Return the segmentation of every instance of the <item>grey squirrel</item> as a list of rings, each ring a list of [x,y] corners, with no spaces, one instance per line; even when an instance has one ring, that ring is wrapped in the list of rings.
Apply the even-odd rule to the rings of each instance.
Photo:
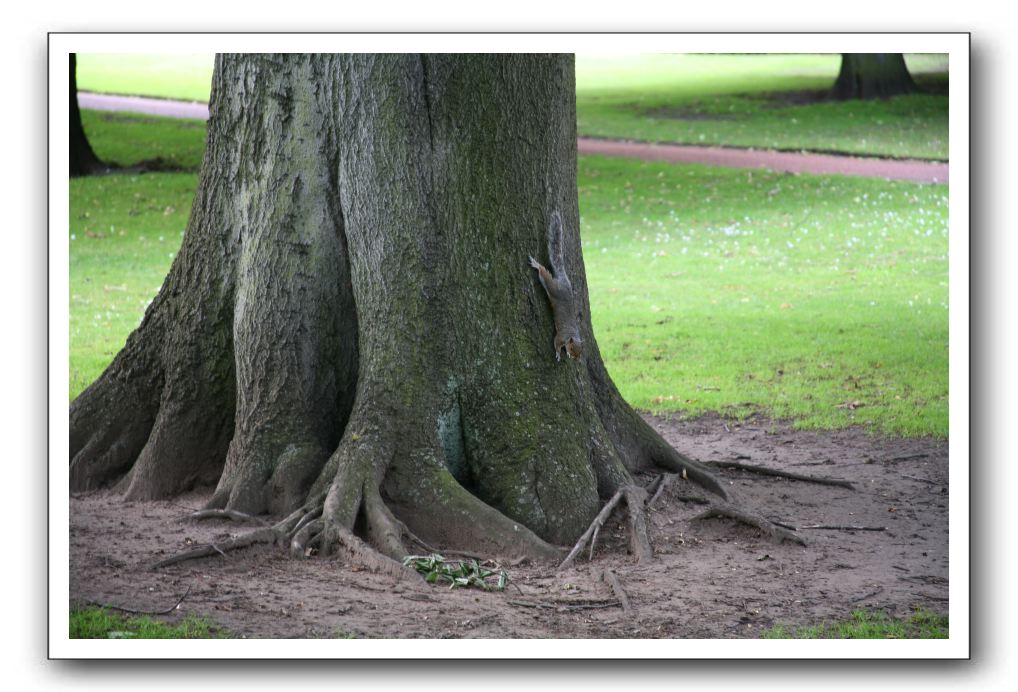
[[[582,355],[583,344],[579,331],[577,315],[574,306],[572,286],[566,273],[563,255],[562,221],[559,211],[552,212],[548,230],[548,241],[549,259],[554,275],[530,255],[529,260],[530,266],[537,270],[540,281],[548,296],[552,308],[556,332],[554,341],[556,360],[560,360],[561,351],[564,347],[568,358],[577,359]]]

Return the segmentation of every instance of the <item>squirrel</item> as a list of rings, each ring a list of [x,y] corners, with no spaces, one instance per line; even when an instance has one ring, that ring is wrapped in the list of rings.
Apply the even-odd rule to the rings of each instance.
[[[529,260],[530,266],[537,270],[539,279],[548,296],[552,309],[556,331],[554,342],[556,360],[560,361],[561,350],[564,348],[568,357],[576,360],[582,356],[583,344],[579,331],[578,321],[574,306],[572,286],[566,273],[563,257],[563,230],[561,216],[557,210],[552,215],[548,230],[548,241],[549,259],[554,275],[530,255]]]

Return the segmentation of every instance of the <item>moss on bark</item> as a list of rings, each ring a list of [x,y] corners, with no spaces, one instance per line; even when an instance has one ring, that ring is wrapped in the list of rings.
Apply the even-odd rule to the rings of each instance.
[[[592,330],[579,237],[575,163],[575,113],[572,57],[563,55],[261,55],[217,57],[207,152],[184,247],[145,322],[104,376],[72,405],[72,490],[123,480],[130,498],[167,497],[199,481],[218,484],[210,506],[249,513],[289,513],[283,531],[299,550],[316,539],[325,553],[343,547],[357,553],[362,538],[390,558],[415,543],[517,557],[553,558],[585,530],[606,500],[633,483],[633,471],[656,464],[700,473],[699,467],[667,447],[622,400],[603,367]],[[556,361],[552,312],[526,258],[547,246],[548,218],[557,211],[563,219],[565,259],[586,351],[583,361]]]

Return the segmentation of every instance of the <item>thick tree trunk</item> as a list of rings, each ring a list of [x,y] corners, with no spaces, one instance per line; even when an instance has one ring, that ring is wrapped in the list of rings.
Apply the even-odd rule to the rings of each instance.
[[[903,54],[842,54],[842,61],[839,73],[831,92],[833,97],[840,100],[886,98],[915,92],[919,90],[908,71]]]
[[[217,482],[211,508],[290,514],[288,530],[320,533],[323,550],[364,540],[388,556],[402,557],[406,540],[490,554],[552,558],[584,531],[607,499],[633,482],[633,471],[656,466],[678,472],[723,495],[710,473],[670,448],[622,400],[604,368],[591,327],[578,227],[574,75],[571,55],[254,55],[217,57],[205,160],[184,246],[142,324],[107,371],[71,405],[71,490],[119,482],[131,499],[167,497],[198,483]],[[565,222],[565,255],[585,350],[582,360],[555,360],[552,310],[526,256],[545,257],[549,219],[557,210]]]
[[[69,53],[69,173],[72,178],[106,171],[106,167],[98,158],[91,147],[83,128],[77,96],[76,75],[76,53]]]

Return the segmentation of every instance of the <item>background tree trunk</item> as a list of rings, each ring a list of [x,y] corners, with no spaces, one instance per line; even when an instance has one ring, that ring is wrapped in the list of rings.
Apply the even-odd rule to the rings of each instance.
[[[832,96],[840,100],[886,98],[898,95],[913,93],[919,90],[908,71],[903,54],[843,54],[839,74],[832,89]]]
[[[551,558],[586,529],[604,501],[633,482],[632,472],[655,465],[678,472],[723,495],[710,473],[666,445],[621,398],[605,370],[592,331],[578,227],[574,73],[571,55],[247,55],[217,57],[206,153],[185,243],[145,320],[107,371],[71,405],[72,490],[119,482],[131,499],[166,497],[204,481],[218,483],[209,507],[290,515],[288,529],[319,532],[323,550],[364,540],[388,556],[403,557],[407,540],[489,554]],[[557,210],[565,222],[565,258],[586,353],[579,361],[556,362],[551,308],[526,256],[546,261],[548,219]]]
[[[106,167],[98,158],[94,152],[87,138],[83,128],[77,96],[76,75],[76,53],[69,53],[69,62],[69,173],[71,177],[88,175],[105,171]]]

